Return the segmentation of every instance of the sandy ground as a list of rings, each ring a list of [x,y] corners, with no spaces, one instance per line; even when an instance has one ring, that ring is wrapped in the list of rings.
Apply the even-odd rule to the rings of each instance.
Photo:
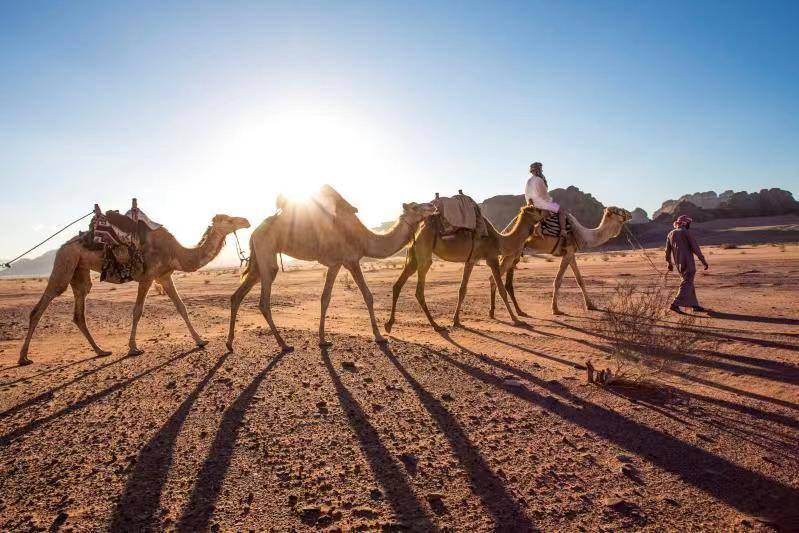
[[[796,529],[799,507],[799,246],[707,250],[712,270],[698,277],[700,301],[718,311],[707,325],[719,345],[684,356],[691,372],[673,372],[660,388],[604,388],[587,384],[581,365],[588,359],[601,366],[608,356],[608,342],[597,329],[603,313],[585,311],[573,278],[567,277],[561,295],[562,318],[549,315],[550,286],[557,263],[533,259],[515,277],[521,305],[532,315],[527,329],[512,327],[503,308],[495,321],[487,318],[487,268],[476,267],[465,308],[464,328],[439,335],[428,326],[413,296],[415,278],[405,287],[390,345],[382,349],[372,342],[360,292],[342,276],[336,287],[327,323],[334,346],[321,351],[315,339],[323,271],[305,268],[280,274],[273,291],[275,319],[297,351],[280,356],[257,307],[257,288],[242,306],[235,353],[224,348],[229,298],[238,281],[230,270],[176,276],[196,327],[212,342],[204,350],[193,350],[191,339],[167,297],[151,293],[138,336],[144,356],[125,357],[135,287],[96,283],[88,304],[88,321],[98,342],[115,355],[97,359],[71,320],[71,293],[55,300],[43,319],[30,353],[36,365],[15,367],[29,312],[44,286],[43,280],[1,280],[0,294],[0,530],[56,530],[396,530],[707,530]],[[586,255],[579,261],[592,293],[601,305],[618,280],[647,281],[654,275],[639,253]],[[428,278],[427,303],[444,324],[451,323],[461,266],[437,262]],[[383,264],[367,272],[381,322],[387,319],[391,285],[400,271]]]

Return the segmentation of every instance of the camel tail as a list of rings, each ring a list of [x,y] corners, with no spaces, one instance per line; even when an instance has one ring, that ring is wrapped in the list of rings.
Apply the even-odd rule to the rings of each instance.
[[[245,267],[241,273],[241,279],[244,280],[249,274],[258,274],[258,266],[256,256],[256,252],[255,237],[265,232],[268,232],[270,227],[277,219],[278,215],[272,215],[264,220],[252,233],[249,240],[250,257],[246,263]]]

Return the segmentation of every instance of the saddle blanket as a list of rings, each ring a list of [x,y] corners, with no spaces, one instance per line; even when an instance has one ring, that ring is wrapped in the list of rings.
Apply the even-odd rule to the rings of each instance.
[[[552,213],[540,223],[542,234],[547,236],[558,237],[560,236],[560,227],[558,213]],[[567,235],[572,234],[572,224],[567,217],[566,226],[566,231]]]

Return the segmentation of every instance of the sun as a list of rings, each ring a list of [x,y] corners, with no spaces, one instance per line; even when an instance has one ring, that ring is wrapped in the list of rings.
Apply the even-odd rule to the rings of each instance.
[[[374,178],[379,175],[387,157],[387,143],[371,122],[343,109],[312,108],[306,105],[282,107],[279,111],[250,116],[227,131],[217,149],[218,166],[257,195],[275,197],[279,194],[298,201],[315,193],[323,184],[330,184],[343,194],[356,194],[365,187],[375,187]]]

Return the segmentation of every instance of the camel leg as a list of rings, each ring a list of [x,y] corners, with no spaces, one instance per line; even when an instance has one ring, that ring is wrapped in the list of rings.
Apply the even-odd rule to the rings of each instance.
[[[74,274],[71,283],[74,296],[74,310],[73,321],[84,335],[94,351],[99,356],[109,356],[112,352],[103,350],[97,345],[90,332],[87,326],[85,318],[85,300],[92,287],[90,272],[88,269],[77,269]]]
[[[139,282],[136,302],[134,306],[131,332],[129,342],[129,350],[128,355],[133,356],[140,355],[145,352],[137,347],[136,338],[138,323],[142,315],[145,301],[150,288],[153,282],[153,279],[145,279]]]
[[[558,292],[562,282],[566,269],[569,265],[570,261],[568,255],[564,255],[561,260],[561,262],[553,284],[552,307],[551,307],[553,315],[560,315],[564,314],[559,310],[557,301],[558,297]]]
[[[571,269],[580,288],[584,299],[586,310],[596,310],[598,309],[593,303],[587,293],[583,279],[577,264],[576,258],[573,254],[570,260]]]
[[[171,274],[160,277],[159,281],[167,295],[168,295],[180,315],[183,319],[187,326],[191,335],[198,347],[203,347],[207,345],[207,341],[201,338],[191,323],[185,305],[175,287]]]
[[[62,259],[58,256],[62,254],[59,252],[56,257],[56,262],[45,290],[39,301],[32,310],[29,317],[29,326],[25,339],[21,348],[18,362],[20,366],[33,363],[27,356],[31,340],[39,321],[52,300],[63,293],[69,285],[78,262],[78,257]]]
[[[417,271],[417,263],[412,248],[409,252],[410,260],[406,262],[405,266],[399,277],[393,286],[392,291],[392,302],[390,316],[385,325],[386,332],[390,333],[395,321],[396,305],[402,289],[404,285],[412,274]]]
[[[333,265],[328,267],[326,275],[324,288],[321,298],[321,312],[319,328],[319,347],[328,347],[333,344],[325,339],[325,326],[326,312],[328,308],[332,294],[332,290],[338,273],[340,271],[341,265]]]
[[[508,298],[507,292],[504,285],[502,283],[502,279],[498,259],[494,258],[487,258],[486,263],[490,269],[501,298],[505,304],[514,325],[525,325],[525,323],[518,318],[511,307]]]
[[[230,318],[229,333],[226,345],[228,350],[232,353],[236,319],[240,305],[244,298],[250,291],[255,284],[259,281],[257,271],[251,268],[248,272],[238,288],[231,297],[231,313]]]
[[[500,264],[500,270],[505,276],[505,288],[511,300],[518,315],[524,317],[529,318],[530,316],[521,309],[515,296],[515,292],[513,283],[516,267],[520,261],[520,258],[516,258],[507,266]]]
[[[275,253],[270,255],[258,253],[258,264],[261,277],[261,295],[259,304],[259,308],[266,320],[278,344],[283,352],[290,352],[294,350],[293,346],[288,345],[279,333],[273,320],[271,309],[271,290],[273,282],[277,275],[278,270]]]
[[[417,277],[416,298],[427,318],[429,322],[433,327],[435,331],[439,332],[446,331],[446,328],[441,326],[436,323],[426,304],[425,295],[425,289],[426,275],[432,264],[432,260],[428,259],[426,262],[418,264],[417,271]]]
[[[373,304],[374,300],[373,296],[368,286],[364,277],[359,263],[357,262],[347,267],[357,285],[361,292],[369,314],[375,342],[379,344],[385,344],[387,341],[380,331],[376,321]]]
[[[467,292],[468,283],[474,264],[470,262],[464,264],[461,284],[459,290],[458,299],[453,319],[453,327],[457,327],[461,326],[460,319],[460,311]]]

